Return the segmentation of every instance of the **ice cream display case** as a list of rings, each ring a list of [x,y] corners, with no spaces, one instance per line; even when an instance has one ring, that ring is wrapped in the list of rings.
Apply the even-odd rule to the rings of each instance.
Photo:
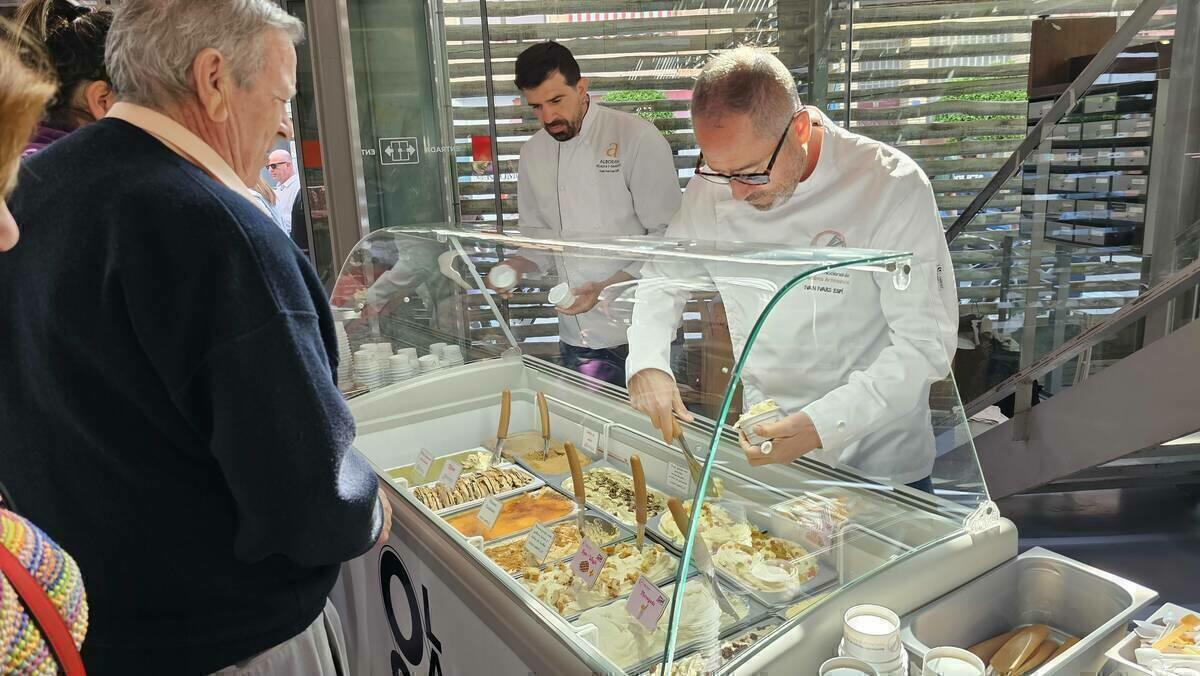
[[[431,228],[377,231],[358,245],[341,273],[333,297],[341,385],[359,426],[356,445],[386,482],[394,512],[390,542],[345,567],[335,598],[345,624],[355,673],[767,673],[816,674],[821,663],[838,654],[846,609],[869,602],[904,616],[1016,556],[1016,533],[988,498],[949,367],[958,329],[952,276],[909,253],[836,248],[799,249],[752,243],[626,239],[554,241]],[[719,314],[694,311],[700,301],[721,309]]]

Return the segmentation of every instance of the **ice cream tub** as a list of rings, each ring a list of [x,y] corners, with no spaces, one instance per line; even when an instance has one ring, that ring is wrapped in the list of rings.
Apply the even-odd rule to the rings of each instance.
[[[633,537],[603,546],[608,557],[600,577],[590,588],[583,587],[570,568],[570,558],[534,571],[528,569],[520,582],[531,595],[569,621],[590,609],[608,604],[617,599],[627,598],[638,578],[642,576],[661,588],[674,582],[678,569],[679,559],[659,544],[646,540],[641,550],[637,549],[636,542]]]
[[[583,471],[588,506],[631,528],[636,526],[634,489],[632,476],[618,469],[608,462],[594,464]],[[647,480],[647,521],[652,523],[659,514],[665,512],[667,499],[664,493],[649,485]],[[548,483],[570,497],[574,495],[574,485],[572,477],[568,475],[560,480],[556,478],[554,483]]]
[[[754,405],[738,420],[736,427],[740,429],[751,443],[756,446],[761,446],[771,439],[760,435],[754,432],[756,426],[775,422],[785,417],[784,412],[771,400],[767,400]]]
[[[492,451],[482,447],[449,453],[441,456],[437,456],[426,474],[418,477],[415,463],[393,467],[384,471],[395,484],[397,479],[405,479],[409,486],[425,484],[436,480],[447,461],[452,460],[463,464],[464,472],[485,469],[491,466]]]
[[[424,504],[438,515],[448,514],[462,510],[480,506],[489,497],[495,497],[502,500],[515,495],[531,491],[544,486],[544,482],[526,470],[510,463],[502,463],[485,470],[462,473],[455,487],[464,482],[479,481],[484,481],[485,473],[491,470],[503,471],[524,477],[527,481],[523,484],[512,488],[436,509],[428,503]],[[438,482],[434,481],[409,489],[410,497],[416,500],[420,501],[418,489],[425,491],[437,491]]]
[[[676,651],[670,676],[691,676],[695,674],[703,674],[716,673],[737,659],[751,647],[768,636],[785,621],[781,618],[769,616],[759,624],[748,628],[736,627],[724,633],[719,645],[714,645],[711,651],[695,645],[690,652]],[[642,676],[663,676],[660,659],[646,671]]]
[[[480,508],[466,508],[440,515],[447,523],[463,537],[482,536],[488,543],[530,530],[535,523],[551,523],[572,515],[577,511],[575,503],[550,487],[545,486],[540,488],[521,492],[503,499],[500,513],[492,528],[486,529],[477,517]]]
[[[620,668],[631,674],[641,674],[662,661],[671,607],[664,613],[654,631],[647,631],[630,616],[624,607],[628,596],[617,599],[610,603],[583,611],[572,623],[576,626],[595,624],[599,631],[598,649]],[[694,575],[688,578],[676,641],[676,655],[685,654],[709,641],[714,641],[752,625],[761,624],[768,614],[764,608],[751,598],[726,588],[725,594],[738,611],[737,618],[721,611],[706,580]],[[673,592],[673,585],[660,587],[669,597]]]
[[[514,578],[520,578],[527,567],[545,567],[569,558],[574,555],[580,545],[576,538],[565,538],[560,546],[560,538],[556,537],[555,542],[546,560],[539,565],[527,563],[527,559],[524,555],[524,545],[530,531],[524,532],[496,541],[484,547],[483,553],[501,568],[509,572]],[[629,537],[631,533],[617,522],[599,513],[589,510],[584,515],[585,533],[597,546],[604,546]],[[572,516],[544,525],[553,531],[560,526],[572,527],[573,535],[578,530],[576,518]],[[604,536],[597,536],[598,532]]]

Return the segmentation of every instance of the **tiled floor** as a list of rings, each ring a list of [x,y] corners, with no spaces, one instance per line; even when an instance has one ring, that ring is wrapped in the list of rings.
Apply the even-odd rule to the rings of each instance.
[[[1150,489],[1130,489],[1022,496],[1004,499],[999,503],[1002,514],[1017,524],[1022,552],[1032,546],[1040,546],[1139,583],[1159,592],[1160,597],[1152,607],[1168,601],[1200,610],[1200,501],[1177,489]]]

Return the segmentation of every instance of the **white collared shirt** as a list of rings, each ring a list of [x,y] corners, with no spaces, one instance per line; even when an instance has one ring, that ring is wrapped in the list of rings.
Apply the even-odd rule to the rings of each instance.
[[[656,126],[638,116],[590,103],[577,136],[561,143],[542,128],[521,147],[518,190],[520,229],[523,236],[551,239],[588,239],[598,237],[660,235],[682,202],[678,176],[670,146]],[[630,316],[618,308],[629,303],[615,303],[607,314],[598,308],[578,316],[558,315],[560,339],[573,346],[601,349],[624,345]],[[637,268],[626,261],[599,258],[565,257],[543,257],[534,253],[526,256],[544,268],[557,262],[558,280],[575,288],[587,282],[601,282],[624,269],[636,276]]]
[[[127,102],[119,102],[112,107],[106,116],[124,121],[143,130],[157,139],[173,151],[199,167],[215,179],[244,197],[267,216],[272,217],[270,210],[257,198],[225,160],[209,145],[177,121],[157,111]]]
[[[276,199],[275,209],[278,215],[278,219],[282,224],[284,231],[290,235],[292,231],[292,211],[300,188],[299,175],[294,173],[289,179],[275,187]]]

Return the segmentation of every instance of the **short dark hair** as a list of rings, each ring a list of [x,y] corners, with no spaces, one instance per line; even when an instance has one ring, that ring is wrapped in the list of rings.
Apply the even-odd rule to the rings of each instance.
[[[574,86],[581,79],[581,73],[577,61],[568,49],[553,41],[548,41],[534,45],[523,51],[517,58],[515,70],[516,74],[515,83],[518,89],[525,90],[538,87],[555,71],[561,73],[568,86]]]

